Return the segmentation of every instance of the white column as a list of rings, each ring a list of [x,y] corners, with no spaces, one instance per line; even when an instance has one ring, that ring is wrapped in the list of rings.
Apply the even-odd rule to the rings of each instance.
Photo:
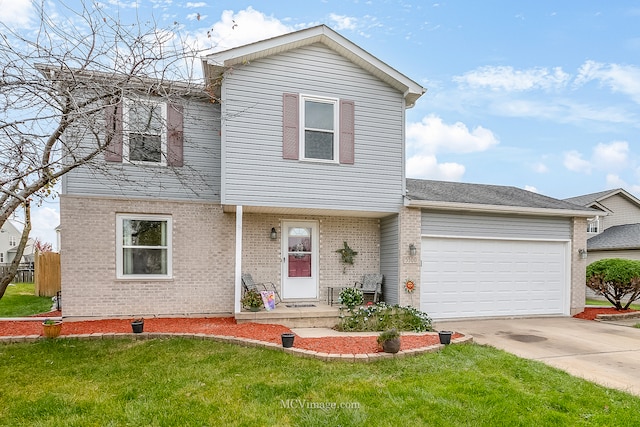
[[[236,225],[235,236],[236,240],[235,265],[235,292],[234,307],[235,313],[239,313],[241,309],[240,299],[242,294],[242,286],[241,282],[242,268],[242,245],[243,213],[242,206],[239,204],[236,208]]]

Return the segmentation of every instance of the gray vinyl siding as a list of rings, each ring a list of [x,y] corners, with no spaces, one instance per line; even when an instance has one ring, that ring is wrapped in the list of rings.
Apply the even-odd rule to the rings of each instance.
[[[183,153],[184,166],[180,167],[143,166],[120,163],[106,162],[100,154],[91,166],[76,168],[63,178],[63,193],[77,195],[115,196],[169,199],[180,199],[210,201],[220,201],[220,107],[204,101],[190,100],[184,103],[184,149]]]
[[[422,210],[421,231],[423,235],[436,236],[478,237],[514,239],[552,239],[571,240],[571,219],[565,218],[478,214],[451,212],[436,212]]]
[[[398,286],[399,280],[398,274],[399,268],[399,254],[398,250],[399,244],[399,219],[398,215],[393,215],[381,219],[380,224],[381,229],[380,258],[380,272],[384,275],[383,292],[383,301],[389,304],[399,304]]]
[[[223,204],[286,207],[300,207],[362,211],[397,212],[402,204],[404,107],[402,94],[324,46],[316,44],[252,62],[234,69],[226,74],[223,83],[223,153],[222,200]],[[355,102],[355,165],[345,165],[282,159],[282,98],[284,93],[295,93],[351,100]]]

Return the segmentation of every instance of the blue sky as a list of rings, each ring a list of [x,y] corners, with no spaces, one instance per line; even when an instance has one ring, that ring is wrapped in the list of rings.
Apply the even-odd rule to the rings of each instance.
[[[154,18],[162,28],[176,21],[182,25],[182,34],[218,50],[324,23],[429,90],[407,114],[407,177],[515,186],[558,198],[568,197],[620,187],[640,197],[640,4],[630,1],[546,1],[526,2],[502,1],[444,1],[440,2],[357,0],[254,1],[104,0],[101,7],[122,17]],[[28,29],[35,21],[28,0],[0,0],[0,20]],[[41,221],[56,224],[57,204],[48,202]],[[50,3],[62,19],[65,10],[55,1]],[[67,6],[78,9],[79,1],[64,1]]]

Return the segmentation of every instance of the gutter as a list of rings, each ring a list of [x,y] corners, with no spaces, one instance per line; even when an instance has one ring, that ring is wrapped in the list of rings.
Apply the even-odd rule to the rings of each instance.
[[[543,216],[580,217],[588,218],[593,217],[595,210],[581,210],[563,209],[541,208],[480,204],[453,202],[414,200],[405,196],[404,207],[420,208],[438,210],[459,211],[474,212],[519,214]]]

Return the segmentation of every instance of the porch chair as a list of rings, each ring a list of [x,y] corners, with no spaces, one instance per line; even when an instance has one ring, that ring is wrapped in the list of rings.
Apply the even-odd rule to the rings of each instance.
[[[364,295],[371,294],[373,295],[373,302],[374,304],[378,302],[382,293],[382,286],[384,278],[384,274],[364,274],[361,282],[355,282],[354,287],[362,291]]]
[[[258,292],[262,290],[269,291],[273,291],[275,296],[275,301],[277,305],[281,302],[281,298],[274,283],[273,282],[269,282],[255,283],[253,279],[251,274],[246,273],[241,275],[241,279],[243,287],[243,293],[250,290],[254,290]]]

